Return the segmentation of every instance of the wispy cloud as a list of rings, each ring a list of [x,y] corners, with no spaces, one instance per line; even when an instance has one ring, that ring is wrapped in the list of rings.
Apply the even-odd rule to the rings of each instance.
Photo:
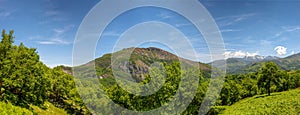
[[[249,13],[251,14],[243,14],[239,15],[227,16],[216,18],[216,20],[219,25],[219,26],[224,27],[232,25],[242,21],[250,18],[251,17],[255,16],[257,14],[253,13]]]
[[[292,32],[300,30],[300,26],[290,26],[288,27],[282,27],[282,30],[276,33],[272,38],[276,38],[281,36],[286,33]]]
[[[48,41],[42,41],[38,42],[39,44],[48,45],[65,45],[70,44],[73,42],[64,41],[63,39],[59,38],[54,38]]]
[[[11,16],[11,14],[15,11],[8,11],[0,8],[0,18],[6,18],[10,16]]]
[[[47,4],[46,8],[44,8],[46,9],[41,11],[42,15],[43,16],[44,16],[46,20],[42,20],[39,22],[37,23],[42,24],[44,24],[49,23],[53,21],[58,22],[63,22],[68,20],[67,14],[62,10],[58,10],[60,9],[56,2],[55,2],[51,0],[46,0],[44,1],[46,5]]]
[[[38,41],[39,44],[48,45],[67,45],[73,43],[68,41],[67,41],[63,38],[65,38],[66,31],[67,33],[71,28],[75,27],[72,25],[68,25],[70,26],[67,26],[63,28],[59,28],[53,29],[54,34],[52,34],[54,35],[48,38],[50,39],[43,41]],[[33,36],[35,37],[30,37],[30,39],[36,39],[36,37],[41,38],[43,37],[40,36]],[[45,37],[44,37],[42,38],[47,38]]]
[[[189,23],[179,23],[174,25],[177,27],[188,26],[190,26],[193,24]]]
[[[103,33],[102,32],[102,36],[106,36],[104,37],[111,36],[120,36],[120,34],[114,31],[108,31]]]
[[[222,33],[229,32],[237,32],[242,30],[234,29],[223,29],[219,31]]]
[[[173,17],[170,13],[166,12],[160,12],[162,13],[158,14],[158,17],[162,19],[168,19]]]

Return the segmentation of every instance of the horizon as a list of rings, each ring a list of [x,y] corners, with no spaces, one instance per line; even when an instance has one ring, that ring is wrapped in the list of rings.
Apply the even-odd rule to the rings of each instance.
[[[230,58],[258,55],[263,56],[275,56],[284,58],[300,52],[300,47],[297,43],[300,32],[300,16],[296,11],[300,11],[299,2],[288,1],[284,2],[282,1],[268,2],[264,1],[260,2],[242,1],[229,1],[225,2],[200,0],[215,20],[222,34],[226,50],[225,55]],[[76,66],[72,64],[72,53],[74,41],[76,37],[76,32],[85,16],[100,0],[90,0],[87,2],[83,0],[72,1],[72,4],[69,4],[70,1],[49,0],[35,1],[0,0],[0,20],[1,22],[0,29],[11,30],[15,30],[15,44],[23,43],[29,47],[37,48],[41,61],[51,68],[59,65]],[[101,57],[105,54],[113,52],[114,44],[125,35],[125,39],[129,36],[137,38],[136,36],[152,35],[151,32],[159,32],[159,30],[154,29],[150,31],[131,32],[131,36],[125,30],[138,23],[149,21],[157,21],[167,23],[174,27],[176,30],[165,28],[164,31],[152,36],[167,39],[179,37],[179,34],[171,34],[175,31],[180,31],[189,40],[196,52],[197,61],[206,63],[211,62],[208,48],[206,43],[201,34],[193,24],[184,17],[172,11],[160,8],[148,7],[144,7],[128,11],[120,15],[108,25],[99,40],[96,49],[95,58]],[[172,53],[172,48],[165,47],[164,44],[151,44],[143,44],[146,46],[158,47]],[[187,54],[180,55],[180,57],[189,57],[188,51]],[[178,44],[179,47],[181,42],[173,42]]]
[[[119,50],[111,53],[107,53],[95,58],[95,59],[100,58],[105,55],[110,54],[124,50],[132,48],[142,48],[140,49],[155,48],[160,49],[164,51],[166,51],[179,57],[180,58],[182,58],[188,60],[202,63],[207,64],[209,64],[215,61],[220,61],[218,60],[213,60],[209,62],[202,62],[200,61],[187,59],[178,55],[175,55],[177,54],[171,51],[166,50],[158,47],[154,47],[150,46],[151,47],[147,47],[141,46],[143,47],[130,47]],[[226,58],[226,60],[229,59],[242,59],[247,57],[251,57],[260,56],[267,57],[271,55],[254,55],[252,56],[236,57],[232,57]],[[271,57],[276,57],[280,59],[283,59],[291,56],[300,54],[300,52],[292,54],[291,54],[284,57],[281,57],[273,56]],[[56,65],[59,66],[65,66],[69,67],[82,66],[80,65],[74,65],[76,66],[68,65]],[[90,61],[83,64],[83,65],[88,63],[92,61],[93,61],[95,60],[90,60]],[[51,68],[53,68],[52,66]]]

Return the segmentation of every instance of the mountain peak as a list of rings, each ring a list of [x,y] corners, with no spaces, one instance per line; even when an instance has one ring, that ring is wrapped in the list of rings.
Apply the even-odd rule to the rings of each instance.
[[[271,60],[280,59],[279,57],[273,56],[267,56],[256,55],[252,56],[245,56],[243,59],[247,61],[267,61]]]

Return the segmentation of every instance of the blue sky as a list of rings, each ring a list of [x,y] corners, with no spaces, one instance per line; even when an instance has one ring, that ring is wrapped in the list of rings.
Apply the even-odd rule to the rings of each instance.
[[[201,0],[200,2],[204,5],[214,18],[222,34],[225,43],[226,51],[226,56],[231,57],[239,57],[255,55],[287,57],[292,54],[300,52],[299,38],[300,34],[300,14],[297,12],[300,11],[300,2],[294,1],[259,2],[257,1],[226,1],[226,2],[215,0]],[[100,0],[28,0],[24,1],[16,0],[0,0],[0,29],[15,30],[15,44],[22,42],[27,46],[36,48],[43,62],[51,67],[58,65],[72,65],[72,49],[77,29],[85,16]],[[122,34],[129,28],[137,24],[149,21],[155,21],[170,24],[180,31],[190,40],[196,51],[199,61],[209,62],[209,56],[208,49],[204,40],[199,32],[188,20],[174,12],[161,8],[145,7],[125,12],[119,16],[107,27],[98,43],[97,49],[95,53],[97,57],[109,52],[113,51],[113,46]],[[158,46],[169,51],[172,51],[163,45],[151,44],[142,44],[141,47]],[[161,33],[156,33],[161,37],[177,37],[173,35],[165,35]],[[142,31],[136,33],[148,35]]]

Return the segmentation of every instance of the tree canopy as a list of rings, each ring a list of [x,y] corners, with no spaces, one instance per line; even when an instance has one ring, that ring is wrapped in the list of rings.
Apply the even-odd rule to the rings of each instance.
[[[27,48],[22,42],[18,46],[13,44],[13,31],[10,31],[7,35],[4,29],[2,32],[2,38],[0,44],[0,101],[3,101],[11,103],[15,105],[28,108],[32,105],[43,106],[44,102],[48,101],[54,104],[55,106],[63,108],[70,113],[88,113],[88,111],[81,100],[77,92],[74,81],[73,77],[63,72],[61,68],[58,67],[53,69],[49,68],[40,61],[40,58],[35,48]]]

